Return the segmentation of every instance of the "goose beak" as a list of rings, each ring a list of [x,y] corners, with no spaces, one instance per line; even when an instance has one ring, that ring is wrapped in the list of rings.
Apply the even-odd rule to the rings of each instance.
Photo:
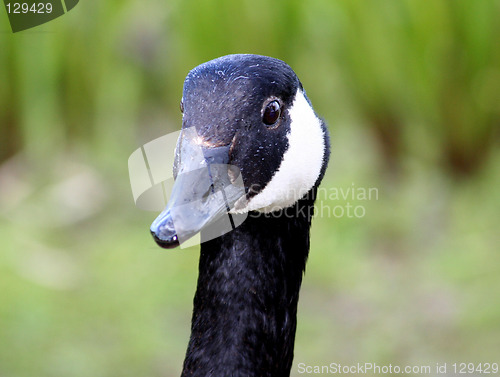
[[[177,146],[174,170],[177,174],[170,198],[165,209],[150,226],[151,234],[158,245],[164,248],[174,248],[201,231],[201,242],[215,238],[235,228],[235,222],[228,213],[233,207],[236,201],[245,195],[245,191],[239,170],[232,165],[228,165],[229,159],[229,146],[206,148],[196,142],[197,138],[191,137],[183,130]]]
[[[169,210],[164,210],[155,220],[150,229],[152,235],[156,243],[160,246],[164,248],[172,248],[176,247],[180,245],[173,223],[171,214]]]

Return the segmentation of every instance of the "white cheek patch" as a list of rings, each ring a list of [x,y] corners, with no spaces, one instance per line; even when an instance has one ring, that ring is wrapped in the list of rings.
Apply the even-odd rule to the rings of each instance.
[[[296,202],[307,194],[317,181],[321,171],[325,149],[324,136],[320,120],[316,115],[305,97],[303,92],[299,89],[289,110],[290,120],[290,130],[287,134],[288,142],[288,148],[284,154],[279,168],[270,181],[261,192],[249,200],[243,208],[238,208],[238,202],[232,212],[241,213],[256,210],[260,212],[268,213],[292,206]]]

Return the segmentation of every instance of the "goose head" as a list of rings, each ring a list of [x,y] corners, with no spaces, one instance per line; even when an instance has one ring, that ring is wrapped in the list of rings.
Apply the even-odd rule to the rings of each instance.
[[[281,210],[294,205],[319,183],[326,167],[329,152],[327,131],[324,123],[315,113],[296,74],[287,64],[280,60],[263,56],[242,54],[225,56],[202,64],[190,71],[185,80],[181,105],[183,115],[181,135],[178,142],[174,167],[175,182],[170,199],[165,209],[152,224],[151,232],[155,240],[162,248],[173,248],[225,214],[243,214],[253,211],[267,213]]]

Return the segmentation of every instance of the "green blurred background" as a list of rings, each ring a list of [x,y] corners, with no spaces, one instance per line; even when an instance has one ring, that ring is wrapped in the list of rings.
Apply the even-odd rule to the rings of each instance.
[[[181,127],[179,104],[184,76],[196,65],[224,54],[245,52],[268,55],[285,60],[298,73],[317,112],[329,123],[332,142],[331,164],[323,184],[324,189],[377,188],[378,199],[321,197],[322,208],[363,206],[364,217],[329,215],[325,209],[313,222],[311,251],[300,299],[293,376],[298,376],[297,364],[364,363],[435,366],[436,362],[500,362],[500,259],[499,250],[500,168],[500,1],[320,0],[115,1],[83,1],[68,14],[40,27],[12,35],[5,10],[0,9],[0,377],[179,376],[188,340],[192,303],[197,275],[198,247],[175,251],[161,251],[149,236],[149,227],[156,214],[134,208],[126,164],[130,154],[145,143]]]

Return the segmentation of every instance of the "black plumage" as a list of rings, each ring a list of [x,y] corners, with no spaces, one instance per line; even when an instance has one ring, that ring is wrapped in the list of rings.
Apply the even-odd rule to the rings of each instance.
[[[247,377],[277,377],[288,376],[292,367],[298,297],[309,249],[309,233],[317,188],[325,172],[329,156],[329,143],[326,125],[321,122],[324,152],[320,172],[314,184],[306,195],[291,206],[269,213],[250,211],[244,223],[230,232],[201,244],[199,275],[194,304],[191,333],[182,376]],[[247,199],[259,194],[274,177],[289,146],[287,136],[290,132],[291,122],[289,110],[298,91],[302,91],[302,84],[289,66],[280,60],[254,55],[231,55],[201,65],[190,72],[186,79],[183,94],[183,128],[195,127],[206,148],[220,148],[226,161],[240,169]],[[168,210],[150,228],[156,240],[161,247],[174,247],[178,244]],[[263,105],[277,98],[283,109],[277,124],[271,128],[262,121]],[[311,147],[304,144],[304,154]]]

